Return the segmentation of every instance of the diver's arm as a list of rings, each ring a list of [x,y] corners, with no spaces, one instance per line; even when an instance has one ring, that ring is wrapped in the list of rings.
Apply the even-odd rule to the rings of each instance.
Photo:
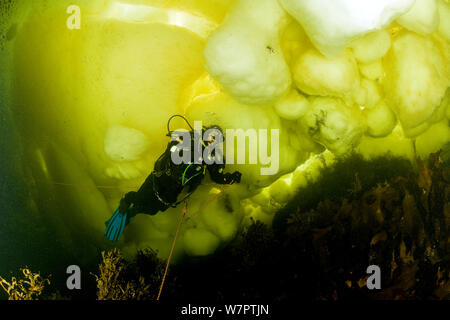
[[[228,173],[223,173],[225,166],[226,165],[220,164],[214,164],[209,166],[208,165],[208,170],[213,181],[219,184],[229,184],[233,182],[234,183],[235,182],[240,183],[242,174],[240,172]]]

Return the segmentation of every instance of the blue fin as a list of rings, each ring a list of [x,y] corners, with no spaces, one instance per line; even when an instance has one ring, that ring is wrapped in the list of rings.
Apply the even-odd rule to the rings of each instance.
[[[105,236],[111,241],[118,241],[120,238],[124,230],[127,220],[127,213],[121,214],[118,209],[117,209],[111,218],[106,223],[107,229],[106,227]]]

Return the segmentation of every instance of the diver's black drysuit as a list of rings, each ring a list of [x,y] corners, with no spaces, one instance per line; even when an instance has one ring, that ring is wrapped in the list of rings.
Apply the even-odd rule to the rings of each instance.
[[[192,148],[191,152],[192,158],[192,163],[188,164],[182,163],[178,165],[174,164],[171,157],[172,152],[176,152],[182,155],[183,151],[178,148],[179,142],[173,141],[168,144],[166,150],[155,164],[154,169],[137,192],[128,192],[122,199],[120,203],[119,211],[123,213],[127,212],[130,218],[140,213],[151,215],[166,211],[169,207],[176,206],[178,198],[184,187],[188,187],[187,193],[190,194],[198,187],[208,171],[212,180],[219,184],[240,183],[241,177],[241,173],[237,172],[232,173],[224,173],[225,164],[219,164],[215,163],[208,165],[203,160],[201,164],[194,163],[194,142],[192,139],[191,144]],[[191,131],[191,137],[193,140],[193,134]]]
[[[108,221],[106,221],[106,227],[105,236],[112,241],[118,241],[125,227],[136,215],[141,213],[151,215],[166,211],[170,207],[175,207],[181,202],[185,200],[198,187],[208,171],[213,181],[220,184],[230,184],[235,182],[239,183],[241,179],[241,173],[235,171],[233,174],[227,173],[222,173],[225,167],[223,157],[215,157],[215,149],[211,147],[211,154],[207,155],[209,159],[208,163],[201,159],[194,161],[195,155],[194,149],[199,148],[202,155],[204,150],[201,146],[196,146],[195,135],[192,130],[189,134],[191,140],[190,146],[181,142],[183,141],[180,136],[177,141],[173,141],[168,144],[166,150],[156,162],[153,171],[147,178],[143,184],[137,192],[129,192],[121,199],[119,207]],[[183,152],[190,152],[191,156],[191,161],[182,162],[176,165],[171,157],[176,152],[180,159],[184,159]],[[185,198],[178,200],[178,197],[186,186],[188,192]],[[207,144],[211,143],[215,140],[212,138],[206,142],[202,140],[202,145],[207,149]],[[217,158],[222,160],[222,164],[217,163]]]

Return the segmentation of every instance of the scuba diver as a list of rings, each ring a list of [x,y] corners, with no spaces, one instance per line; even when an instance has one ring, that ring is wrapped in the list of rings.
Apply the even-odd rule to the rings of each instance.
[[[241,172],[223,173],[225,166],[222,154],[216,154],[216,148],[212,148],[224,141],[221,128],[217,126],[203,128],[206,132],[205,137],[200,137],[200,143],[196,142],[197,135],[187,119],[180,115],[175,115],[169,119],[167,126],[168,130],[167,136],[172,137],[172,141],[168,143],[166,150],[155,163],[154,169],[137,192],[128,192],[121,200],[118,208],[113,215],[106,223],[105,236],[112,241],[118,241],[124,229],[137,214],[155,215],[179,204],[187,199],[196,189],[200,185],[208,170],[212,180],[219,184],[226,184],[241,183]],[[192,131],[180,132],[170,131],[170,121],[176,117],[181,117],[189,126]],[[176,153],[185,160],[190,154],[190,160],[176,164],[173,160]],[[182,200],[178,201],[178,197],[186,186],[187,194]],[[203,157],[205,149],[213,150],[208,156],[207,162]],[[199,149],[200,153],[195,153],[194,147]],[[218,156],[221,161],[212,161],[212,157],[217,160]],[[186,137],[191,140],[186,144]],[[194,159],[197,154],[202,156]],[[217,136],[221,138],[216,140]]]

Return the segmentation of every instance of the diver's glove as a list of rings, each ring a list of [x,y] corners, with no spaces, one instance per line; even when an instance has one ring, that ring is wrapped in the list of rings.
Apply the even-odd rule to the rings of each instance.
[[[233,181],[237,183],[240,183],[241,181],[242,174],[239,172],[237,171],[233,173],[232,176]]]

